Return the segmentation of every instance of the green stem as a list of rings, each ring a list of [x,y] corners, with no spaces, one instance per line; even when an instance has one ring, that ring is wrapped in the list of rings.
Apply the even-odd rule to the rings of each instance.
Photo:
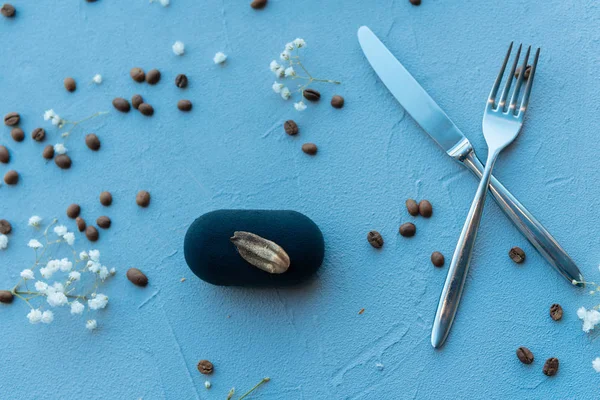
[[[269,377],[265,377],[257,384],[247,392],[241,396],[238,400],[241,400],[245,398],[249,395],[259,387],[265,383],[270,381],[270,379]]]
[[[60,135],[64,138],[68,137],[75,128],[80,124],[84,122],[99,116],[101,115],[108,114],[108,112],[98,112],[96,113],[91,115],[79,121],[74,121],[76,122],[65,120],[65,124],[72,124],[71,128],[67,131]]]

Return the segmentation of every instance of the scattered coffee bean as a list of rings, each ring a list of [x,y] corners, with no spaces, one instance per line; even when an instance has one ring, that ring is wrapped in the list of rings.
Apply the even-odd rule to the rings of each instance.
[[[85,142],[88,148],[94,151],[98,151],[101,147],[101,143],[99,139],[96,134],[92,133],[85,135]]]
[[[140,270],[136,268],[130,268],[126,273],[127,278],[135,285],[138,286],[143,287],[147,286],[148,282],[148,279],[146,275]]]
[[[4,176],[4,182],[8,185],[14,185],[18,183],[19,178],[19,174],[14,170],[9,170]]]
[[[210,361],[206,360],[202,360],[198,362],[197,367],[200,373],[205,374],[205,375],[212,374],[214,370],[214,366],[213,365]]]
[[[21,142],[24,140],[25,136],[24,131],[20,128],[16,127],[18,128],[13,128],[11,131],[11,137],[17,142]]]
[[[88,240],[92,242],[96,242],[99,238],[99,233],[97,229],[93,226],[87,226],[85,229],[85,234]]]
[[[192,105],[191,101],[187,100],[179,100],[177,106],[179,110],[184,111],[189,111],[192,109]]]
[[[4,17],[11,18],[15,16],[16,11],[15,7],[10,4],[6,3],[1,6],[0,11]]]
[[[68,155],[64,154],[59,154],[61,155],[56,156],[54,160],[55,160],[55,163],[59,168],[64,169],[68,169],[70,168],[72,164],[72,160],[71,159]]]
[[[6,290],[0,290],[0,303],[9,304],[13,302],[14,298],[14,296],[10,291]]]
[[[52,145],[48,145],[44,147],[42,154],[43,158],[44,158],[47,160],[49,160],[53,158],[55,153],[54,147]]]
[[[412,216],[417,216],[419,213],[419,207],[416,201],[412,199],[408,199],[405,203],[408,213]]]
[[[318,150],[316,144],[312,143],[306,143],[302,145],[302,151],[307,154],[310,155],[316,155]]]
[[[69,205],[66,212],[67,216],[72,219],[76,219],[80,214],[81,210],[81,207],[77,204],[74,203],[74,204]]]
[[[99,197],[100,201],[101,204],[105,206],[110,206],[112,203],[113,198],[112,197],[111,193],[107,191],[103,191],[100,195]]]
[[[82,232],[86,230],[86,223],[84,219],[80,217],[77,217],[76,220],[76,224],[79,231],[80,232]]]
[[[160,80],[161,76],[160,72],[156,69],[151,69],[146,75],[146,81],[147,83],[152,85],[157,84]]]
[[[524,80],[528,80],[530,75],[532,66],[531,65],[527,65],[525,69],[524,78]],[[516,69],[515,74],[515,78],[518,79],[521,70],[521,66],[520,66]]]
[[[411,4],[417,6],[421,5],[421,0],[409,0]]]
[[[298,134],[299,130],[297,124],[292,120],[287,120],[284,124],[284,128],[285,132],[289,135],[294,135]]]
[[[136,203],[141,207],[148,207],[148,206],[150,202],[150,195],[148,191],[142,190],[143,191],[139,191],[136,197]]]
[[[436,267],[442,267],[445,263],[445,257],[440,252],[434,251],[431,256],[431,260],[432,264]]]
[[[179,74],[176,76],[175,83],[178,88],[186,88],[188,85],[188,79],[186,75],[184,74]]]
[[[135,67],[130,70],[130,75],[133,80],[140,83],[145,81],[146,75],[145,77],[145,73],[142,68],[136,67]]]
[[[12,231],[12,227],[9,221],[8,221],[4,219],[0,219],[0,234],[8,234]]]
[[[514,262],[519,264],[524,262],[526,257],[525,252],[519,247],[514,247],[508,252],[509,256]]]
[[[266,0],[253,0],[250,4],[250,6],[254,9],[262,9],[266,6],[268,1]]]
[[[126,99],[118,97],[112,101],[114,108],[121,112],[125,113],[129,112],[131,107],[129,103]]]
[[[101,216],[99,217],[98,217],[96,222],[99,227],[103,229],[107,229],[110,228],[111,224],[111,220],[109,217],[105,216]]]
[[[533,363],[534,359],[534,355],[533,354],[528,348],[524,347],[520,347],[516,350],[516,354],[518,358],[523,364],[528,364],[526,365]]]
[[[543,373],[547,376],[554,376],[558,372],[559,366],[559,360],[556,358],[552,357],[552,358],[547,359],[543,367]]]
[[[0,146],[0,163],[4,163],[5,164],[9,163],[10,159],[10,154],[8,150],[5,146],[1,145]]]
[[[74,92],[76,89],[76,83],[74,79],[70,77],[68,77],[64,79],[64,86],[66,90],[70,92]]]
[[[38,142],[41,142],[45,140],[46,134],[44,129],[42,128],[36,128],[32,131],[31,135],[32,139]]]
[[[139,107],[144,101],[141,95],[137,94],[133,96],[132,95],[131,103],[134,109],[138,109]]]
[[[343,108],[344,104],[344,99],[343,97],[338,95],[334,95],[331,100],[331,105],[335,108],[339,109]]]
[[[551,305],[550,310],[550,314],[551,318],[555,321],[558,321],[562,319],[563,315],[563,308],[558,304],[556,303]]]
[[[145,103],[141,103],[138,107],[138,109],[140,112],[142,114],[146,116],[151,116],[154,114],[154,110],[152,106],[149,104]]]
[[[315,102],[319,100],[321,96],[319,91],[312,89],[308,88],[310,89],[306,89],[303,91],[303,95],[307,100]]]
[[[412,223],[408,222],[401,225],[399,229],[399,233],[404,237],[411,237],[415,235],[416,231],[416,226]]]
[[[20,120],[20,114],[15,112],[11,112],[7,114],[6,114],[4,118],[4,124],[8,126],[14,126],[18,124]]]
[[[380,233],[376,231],[370,231],[367,236],[368,241],[373,247],[378,249],[382,247],[384,243],[384,241]]]
[[[430,202],[426,200],[421,200],[418,205],[420,215],[426,218],[428,218],[432,216],[432,206]]]

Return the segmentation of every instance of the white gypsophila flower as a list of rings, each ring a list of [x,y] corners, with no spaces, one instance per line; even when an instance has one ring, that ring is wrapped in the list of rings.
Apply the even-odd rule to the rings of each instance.
[[[185,51],[185,47],[184,43],[180,41],[176,41],[172,46],[172,50],[174,54],[179,56],[183,55]]]
[[[298,111],[303,111],[307,108],[306,104],[302,101],[295,103],[294,104],[294,108]]]
[[[100,279],[104,281],[109,275],[110,274],[108,268],[104,266],[102,266],[98,272],[98,277],[99,275]]]
[[[592,362],[592,365],[595,371],[599,373],[600,373],[600,357],[596,357]]]
[[[116,274],[116,270],[113,266],[113,268],[111,268],[109,272],[111,273],[109,274],[114,276]]]
[[[46,267],[42,267],[41,269],[40,267],[40,273],[43,278],[47,279],[51,277],[54,272],[54,271]]]
[[[280,77],[284,77],[285,75],[285,68],[284,68],[280,66],[275,72],[274,72],[276,76]]]
[[[281,54],[280,52],[280,59],[283,61],[288,61],[290,58],[291,54],[288,50],[284,50]]]
[[[70,271],[72,268],[73,263],[66,258],[62,258],[64,259],[60,260],[59,265],[60,270],[64,272]]]
[[[286,87],[283,87],[281,90],[280,94],[283,99],[286,100],[290,98],[291,94],[290,90]]]
[[[59,115],[54,115],[51,120],[51,123],[55,126],[60,126],[62,124],[62,120]]]
[[[34,227],[39,227],[42,220],[42,218],[36,215],[33,216],[28,219],[28,225]]]
[[[81,253],[80,251],[79,257],[81,260],[85,260],[88,259],[89,256],[87,252],[83,251]]]
[[[286,77],[295,76],[296,74],[296,73],[293,67],[289,67],[285,69],[285,75]]]
[[[58,143],[54,145],[54,149],[55,153],[59,154],[63,154],[67,153],[68,149],[62,143]]]
[[[44,120],[48,121],[49,120],[53,119],[56,115],[53,109],[48,109],[50,110],[45,111],[43,116]]]
[[[96,84],[101,84],[103,80],[102,76],[100,74],[96,74],[92,79],[92,81]]]
[[[42,312],[38,309],[31,309],[27,316],[28,319],[31,324],[35,324],[39,323],[42,319]]]
[[[89,300],[88,301],[88,307],[92,310],[96,310],[105,308],[108,302],[108,298],[106,295],[102,294],[98,294],[93,298]]]
[[[64,293],[64,288],[63,284],[58,282],[54,282],[52,286],[51,287],[50,291],[53,291],[60,292]]]
[[[75,240],[75,236],[74,233],[70,232],[67,232],[64,236],[63,234],[63,238],[67,243],[67,244],[71,246],[73,245]]]
[[[68,230],[66,226],[62,225],[58,225],[53,229],[55,234],[62,237],[63,236],[68,232]]]
[[[20,274],[21,278],[22,278],[25,280],[31,280],[35,279],[34,272],[30,269],[24,269]]]
[[[73,301],[71,304],[71,308],[70,313],[73,315],[78,315],[82,314],[85,308],[85,306],[81,303],[78,301]]]
[[[31,239],[28,243],[28,247],[35,249],[38,249],[43,247],[43,246],[39,241],[35,239]]]
[[[596,325],[600,323],[600,312],[594,309],[586,310],[583,306],[577,310],[577,315],[583,322],[582,329],[585,333],[589,333],[593,329],[594,329]]]
[[[170,0],[159,0],[160,4],[164,7],[165,7],[169,6],[170,2]]]
[[[98,262],[100,258],[100,251],[98,250],[90,250],[88,254],[90,259],[93,261]]]
[[[69,274],[69,279],[72,281],[76,281],[80,280],[81,276],[81,273],[77,271],[71,271]]]
[[[65,294],[61,292],[57,291],[53,292],[49,292],[47,296],[47,300],[48,304],[52,307],[57,307],[62,306],[68,303],[68,300]]]
[[[100,269],[101,267],[100,263],[90,260],[89,260],[86,265],[89,271],[93,273],[97,273]]]
[[[88,320],[86,323],[86,328],[91,331],[96,329],[97,327],[97,321],[93,319],[94,320]]]
[[[280,93],[284,86],[284,85],[280,83],[275,81],[272,86],[273,91],[276,93]]]
[[[293,42],[296,48],[301,48],[306,47],[306,43],[304,39],[300,38],[296,38]]]
[[[276,62],[278,61],[272,60],[269,67],[272,72],[275,72],[281,67],[279,63]]]
[[[41,318],[41,322],[46,323],[44,324],[49,324],[54,320],[54,316],[52,311],[46,310],[48,311],[44,311]]]
[[[3,250],[7,248],[8,246],[8,236],[4,235],[5,234],[0,234],[0,250]]]
[[[206,389],[210,389],[212,385],[211,386],[211,382],[207,380],[208,381],[205,381],[204,385]]]
[[[284,50],[285,51],[291,51],[293,50],[295,46],[293,42],[288,42],[290,43],[286,43]]]
[[[48,288],[48,284],[46,282],[40,281],[36,281],[35,285],[34,285],[36,290],[44,294],[46,293]]]
[[[217,52],[214,57],[213,60],[215,64],[221,64],[225,62],[227,58],[227,56],[222,52]]]

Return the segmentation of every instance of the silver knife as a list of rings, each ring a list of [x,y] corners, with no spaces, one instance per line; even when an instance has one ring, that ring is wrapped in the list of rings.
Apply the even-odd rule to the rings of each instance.
[[[437,143],[448,155],[464,165],[480,179],[483,174],[483,166],[469,141],[444,112],[368,27],[363,26],[358,29],[358,38],[362,49],[367,59],[384,84],[409,114]],[[578,267],[565,251],[543,226],[531,214],[498,180],[492,176],[489,189],[494,199],[513,223],[533,245],[544,258],[568,281],[578,286],[584,286],[584,279]]]

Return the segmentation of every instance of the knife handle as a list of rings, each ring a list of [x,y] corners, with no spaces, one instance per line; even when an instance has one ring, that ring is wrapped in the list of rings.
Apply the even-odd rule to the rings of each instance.
[[[545,228],[496,178],[492,176],[490,182],[489,189],[493,197],[500,207],[513,223],[533,245],[544,258],[566,279],[570,282],[574,280],[578,282],[577,286],[583,286],[584,279],[578,267],[566,252]],[[481,179],[484,169],[484,167],[473,151],[471,151],[461,160],[468,169]]]

